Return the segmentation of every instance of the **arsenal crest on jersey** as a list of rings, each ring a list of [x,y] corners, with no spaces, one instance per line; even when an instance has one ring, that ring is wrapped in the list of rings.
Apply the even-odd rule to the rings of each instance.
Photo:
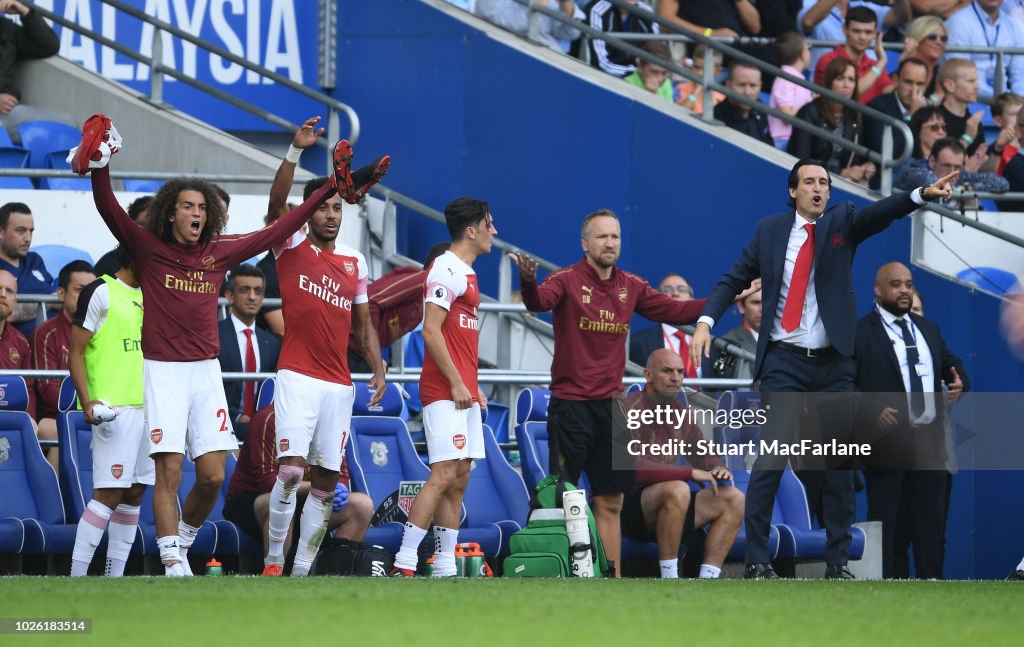
[[[354,274],[355,270],[355,266],[354,262],[350,261],[343,261],[343,267],[346,273],[350,274]]]
[[[290,444],[288,439],[281,439],[279,443],[280,451],[284,452],[288,451]]]
[[[460,450],[464,448],[466,444],[466,436],[462,434],[455,434],[453,437],[453,444],[455,448]]]
[[[161,429],[158,428],[151,430],[151,439],[154,444],[158,444],[162,441],[163,433]]]
[[[115,479],[120,479],[123,474],[123,464],[113,464],[111,467],[111,473]]]

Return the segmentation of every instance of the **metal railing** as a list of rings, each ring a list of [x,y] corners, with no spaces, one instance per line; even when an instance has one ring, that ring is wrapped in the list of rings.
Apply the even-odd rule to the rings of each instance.
[[[169,23],[149,16],[142,11],[118,0],[103,0],[99,1],[154,27],[152,55],[148,57],[131,48],[71,21],[56,13],[29,0],[25,0],[25,4],[46,18],[121,54],[150,67],[150,86],[148,100],[155,104],[163,104],[163,81],[165,76],[171,77],[279,127],[286,132],[294,132],[301,126],[219,89],[162,64],[162,31],[269,79],[297,93],[325,104],[328,113],[325,134],[317,144],[327,147],[340,138],[340,114],[345,114],[350,126],[349,141],[354,145],[360,137],[360,121],[354,108],[326,94],[311,89],[280,74],[197,37]]]
[[[649,35],[647,40],[661,38],[673,34],[685,36],[693,42],[701,43],[728,56],[798,85],[880,122],[883,126],[882,149],[880,153],[857,143],[836,135],[831,131],[813,125],[754,99],[750,99],[715,80],[714,61],[712,56],[706,56],[701,77],[688,69],[652,55],[620,38],[568,17],[559,11],[535,4],[535,0],[515,0],[527,6],[531,14],[538,13],[569,25],[590,37],[600,39],[642,60],[654,63],[679,76],[701,84],[704,89],[701,119],[709,123],[717,123],[713,116],[712,89],[748,107],[777,118],[790,125],[875,162],[880,168],[881,193],[888,196],[892,190],[892,169],[904,162],[911,153],[909,146],[904,146],[897,157],[893,157],[893,129],[899,129],[907,142],[913,141],[913,135],[905,122],[810,82],[725,44],[719,39],[694,32],[623,0],[609,0],[610,3],[646,21],[658,24],[662,31],[668,30],[669,34]]]

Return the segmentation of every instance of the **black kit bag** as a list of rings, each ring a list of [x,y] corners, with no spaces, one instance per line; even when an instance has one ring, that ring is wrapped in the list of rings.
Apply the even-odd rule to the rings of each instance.
[[[372,546],[341,538],[325,537],[310,570],[311,575],[386,577],[393,566],[393,556],[380,546]]]

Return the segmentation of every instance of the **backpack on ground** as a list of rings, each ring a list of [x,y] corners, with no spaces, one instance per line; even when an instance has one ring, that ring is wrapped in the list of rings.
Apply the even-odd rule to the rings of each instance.
[[[505,558],[503,569],[505,577],[570,577],[573,573],[572,566],[571,545],[566,527],[565,513],[562,507],[563,493],[578,489],[572,484],[564,481],[557,475],[550,475],[537,484],[531,499],[531,513],[526,527],[511,536],[509,542],[510,555]],[[610,577],[614,574],[613,566],[608,563],[601,540],[597,532],[593,515],[587,505],[586,510],[590,539],[588,547],[591,551],[595,577]]]

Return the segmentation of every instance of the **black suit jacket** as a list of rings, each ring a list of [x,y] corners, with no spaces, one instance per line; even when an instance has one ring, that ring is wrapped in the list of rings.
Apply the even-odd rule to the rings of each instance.
[[[816,294],[822,321],[833,346],[843,355],[853,357],[855,341],[856,303],[851,270],[856,250],[861,242],[888,227],[893,221],[914,211],[917,207],[908,193],[899,193],[876,202],[858,211],[851,202],[844,202],[827,209],[816,223],[814,261]],[[795,214],[792,210],[760,220],[753,239],[742,252],[740,258],[712,289],[702,313],[718,322],[733,302],[734,298],[756,278],[762,278],[763,315],[757,346],[754,375],[760,378],[765,355],[781,294],[786,251]]]
[[[868,106],[897,119],[904,119],[903,113],[899,105],[897,96],[895,92],[880,95],[871,101]],[[864,122],[864,145],[881,154],[882,137],[884,129],[884,125],[881,121],[867,117]],[[893,130],[893,158],[898,157],[907,143],[900,131]]]
[[[661,325],[657,325],[643,330],[631,335],[629,345],[629,360],[641,366],[646,366],[649,355],[654,351],[664,347],[664,338]]]
[[[909,316],[928,345],[933,368],[932,385],[936,399],[936,419],[914,438],[910,428],[906,391],[895,350],[878,311],[874,309],[856,322],[856,387],[864,394],[859,403],[857,418],[858,436],[866,440],[882,438],[872,453],[876,465],[894,468],[910,468],[916,465],[904,454],[912,448],[916,450],[918,459],[930,458],[933,462],[944,460],[942,381],[953,382],[952,368],[956,369],[963,382],[965,391],[969,390],[970,382],[961,360],[950,352],[936,324],[915,314]],[[882,434],[877,428],[877,418],[887,406],[897,410],[897,427]]]
[[[220,353],[218,358],[223,372],[240,372],[244,370],[243,360],[240,354],[234,326],[229,316],[218,323],[220,343]],[[257,327],[255,331],[255,339],[259,349],[258,372],[276,372],[281,343],[276,336]],[[224,388],[231,420],[235,421],[242,412],[243,406],[242,381],[224,381]]]

